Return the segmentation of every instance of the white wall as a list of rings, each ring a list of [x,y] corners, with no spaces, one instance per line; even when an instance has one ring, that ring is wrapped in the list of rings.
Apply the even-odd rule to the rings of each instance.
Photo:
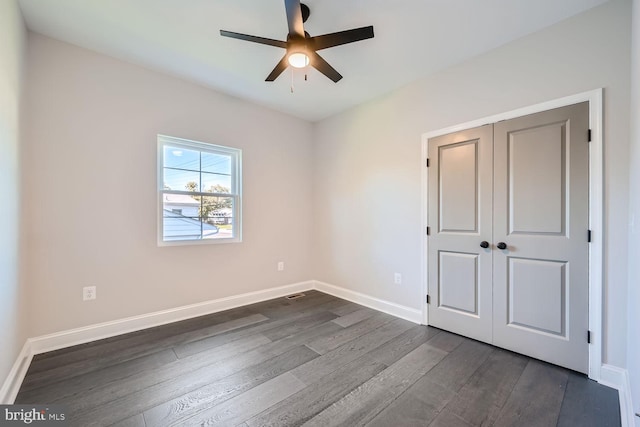
[[[421,134],[427,132],[526,106],[597,88],[604,86],[606,242],[604,362],[624,367],[626,363],[626,338],[627,258],[619,255],[627,248],[629,101],[630,0],[616,0],[412,84],[385,97],[323,121],[317,124],[314,145],[314,231],[314,278],[419,310],[424,297],[421,293],[421,242],[424,232],[421,227]],[[403,273],[403,285],[393,285],[393,272]]]
[[[634,76],[631,81],[631,127],[630,164],[630,181],[629,196],[630,202],[629,249],[628,256],[629,263],[628,334],[628,354],[627,358],[632,390],[634,412],[640,414],[640,266],[639,262],[640,258],[640,119],[640,82],[638,78],[640,74],[640,0],[633,0],[633,11],[632,16],[633,24],[631,59],[632,59],[631,76]],[[636,417],[636,424],[640,426],[640,418]]]
[[[43,334],[257,290],[309,279],[311,222],[311,124],[177,79],[38,35],[29,33],[26,107],[29,123],[25,135],[24,172],[25,194],[24,219],[28,226],[26,272],[33,309],[30,337]],[[234,244],[162,247],[156,245],[156,137],[157,133],[240,148],[243,152],[243,243]],[[81,302],[82,286],[97,285],[97,301]],[[276,272],[277,261],[286,261],[285,272]],[[108,206],[126,206],[126,209],[104,209]]]
[[[25,248],[24,273],[30,286],[31,336],[305,280],[311,277],[413,308],[421,309],[421,182],[420,135],[425,132],[599,87],[605,87],[605,199],[606,203],[605,340],[604,362],[626,367],[626,338],[637,340],[637,314],[627,322],[627,259],[619,255],[628,242],[628,211],[639,213],[637,196],[629,211],[628,196],[639,190],[629,187],[629,99],[630,0],[615,0],[600,7],[417,82],[377,100],[314,125],[160,74],[35,34],[30,34],[25,113],[30,118],[24,134],[21,182],[24,187]],[[244,149],[244,242],[236,245],[156,247],[155,157],[157,132]],[[17,92],[5,97],[5,81],[15,92],[23,30],[14,1],[1,2],[0,19],[8,21],[15,37],[1,38],[0,57],[2,180],[16,185],[1,187],[10,201],[18,199],[17,186]],[[0,322],[14,347],[0,355],[0,375],[8,369],[25,338],[18,313],[17,230],[18,210],[0,216],[1,270]],[[88,303],[81,302],[81,287],[98,285],[98,300]],[[120,213],[102,208],[124,204],[130,208]],[[403,285],[393,285],[393,272],[403,273]],[[286,272],[277,273],[274,265],[280,260],[286,261]],[[631,164],[639,165],[637,135]],[[638,284],[638,270],[630,270],[629,284]],[[628,358],[637,357],[637,346],[629,349]],[[637,253],[638,244],[630,243],[630,255]]]
[[[25,27],[16,0],[0,1],[0,26],[2,33],[0,40],[0,226],[0,341],[0,388],[25,341],[26,335],[25,321],[27,312],[23,304],[23,290],[20,285],[19,268],[20,192],[19,166],[21,103],[22,82],[26,36]]]

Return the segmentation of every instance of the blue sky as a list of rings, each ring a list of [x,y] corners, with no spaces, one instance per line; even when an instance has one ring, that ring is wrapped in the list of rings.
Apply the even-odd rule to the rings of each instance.
[[[186,184],[192,180],[200,185],[200,191],[208,191],[212,185],[219,185],[231,189],[231,156],[191,150],[180,147],[173,147],[165,144],[164,149],[164,165],[163,176],[164,184],[173,190],[186,190]]]

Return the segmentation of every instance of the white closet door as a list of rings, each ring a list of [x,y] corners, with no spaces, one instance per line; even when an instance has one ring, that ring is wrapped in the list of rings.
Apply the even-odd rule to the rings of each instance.
[[[429,140],[429,204],[428,221],[431,231],[428,241],[428,283],[431,302],[429,309],[429,324],[476,339],[490,343],[492,339],[492,257],[491,248],[481,248],[481,241],[491,242],[492,214],[492,150],[493,128],[491,124],[481,127],[439,137]]]
[[[493,344],[584,373],[588,372],[588,346],[587,341],[588,319],[588,151],[588,102],[497,123],[494,127],[494,214],[493,245],[506,244],[506,249],[493,249]]]

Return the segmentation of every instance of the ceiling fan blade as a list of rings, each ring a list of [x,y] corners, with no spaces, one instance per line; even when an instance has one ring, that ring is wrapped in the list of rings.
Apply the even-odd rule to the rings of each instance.
[[[232,32],[224,30],[220,30],[220,34],[221,36],[233,38],[257,43],[279,47],[287,49],[287,42],[272,39],[255,36]]]
[[[312,37],[307,40],[308,44],[315,50],[319,50],[367,39],[375,37],[374,36],[373,26],[368,26],[359,28]]]
[[[287,67],[288,66],[288,62],[287,55],[285,55],[276,66],[265,80],[270,82],[275,80]]]
[[[296,35],[305,38],[301,7],[300,0],[285,0],[285,6],[288,25],[290,35]]]
[[[309,53],[310,65],[326,76],[330,79],[335,83],[342,79],[342,76],[316,52]]]

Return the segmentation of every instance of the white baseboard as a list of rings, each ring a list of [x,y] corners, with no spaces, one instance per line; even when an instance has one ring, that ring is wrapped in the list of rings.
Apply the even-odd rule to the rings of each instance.
[[[34,355],[89,342],[192,318],[226,310],[313,289],[314,281],[306,281],[259,291],[242,294],[151,313],[59,332],[27,339],[11,370],[0,389],[0,404],[13,404]]]
[[[205,315],[288,295],[297,292],[314,289],[417,323],[421,323],[421,315],[420,311],[323,282],[311,280],[249,293],[242,294],[170,309],[87,326],[36,337],[29,338],[30,350],[33,355],[38,354],[97,340]]]
[[[603,364],[601,368],[601,374],[599,383],[613,388],[618,390],[620,403],[621,423],[622,427],[633,427],[636,425],[635,420],[635,415],[633,409],[629,376],[627,370],[611,365]]]
[[[271,299],[285,296],[293,293],[305,291],[313,288],[313,281],[307,281],[284,286],[227,297],[175,308],[88,326],[37,337],[29,339],[33,354],[38,354],[93,341],[162,325],[222,311]]]
[[[30,342],[28,339],[24,345],[2,386],[0,389],[0,404],[13,404],[32,360],[33,356]]]
[[[384,300],[369,296],[364,294],[316,280],[314,283],[314,289],[373,309],[387,313],[392,315],[418,324],[422,324],[422,311],[408,307]]]

